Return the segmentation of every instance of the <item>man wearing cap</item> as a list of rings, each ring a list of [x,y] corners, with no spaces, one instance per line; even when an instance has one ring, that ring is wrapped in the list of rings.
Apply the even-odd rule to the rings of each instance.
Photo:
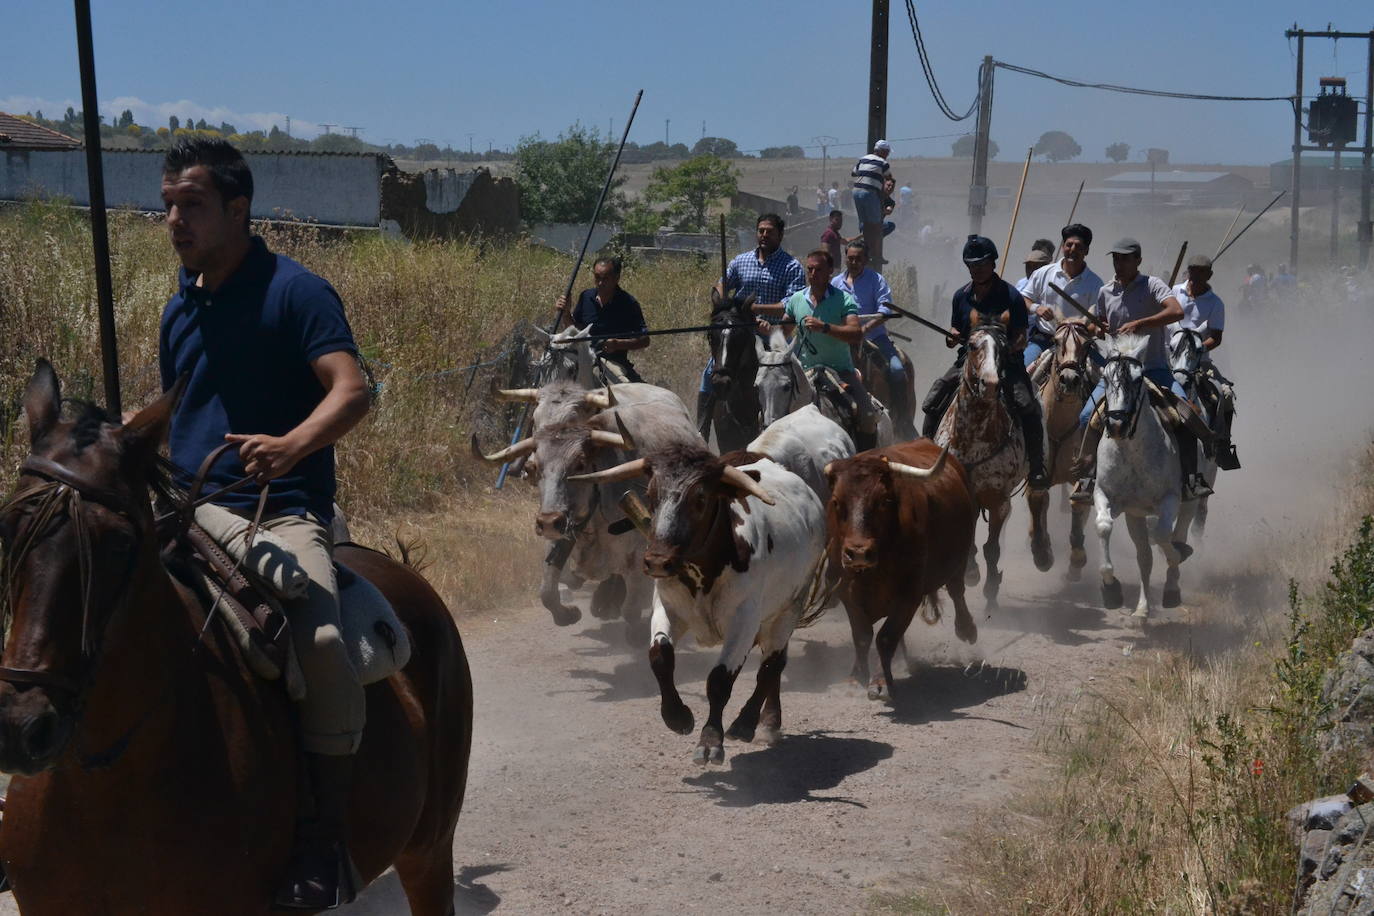
[[[875,144],[872,152],[858,160],[852,170],[854,204],[863,237],[868,246],[872,262],[878,266],[882,266],[883,215],[882,208],[884,179],[890,174],[890,166],[887,160],[892,148],[887,140],[879,140]]]
[[[962,256],[971,280],[953,294],[950,333],[945,345],[960,347],[954,365],[934,383],[922,406],[925,417],[922,435],[932,439],[957,390],[964,362],[972,312],[994,317],[1009,313],[1007,332],[1010,354],[1001,367],[1003,388],[1007,395],[1009,408],[1021,421],[1030,469],[1027,486],[1041,490],[1049,486],[1044,466],[1044,439],[1039,404],[1034,395],[1021,353],[1025,343],[1028,321],[1026,302],[1013,286],[996,274],[997,248],[989,238],[971,234],[965,243]]]
[[[1174,379],[1166,357],[1165,327],[1183,317],[1183,307],[1161,279],[1139,273],[1142,256],[1139,242],[1131,238],[1122,238],[1110,250],[1114,272],[1114,281],[1103,285],[1092,308],[1093,314],[1111,334],[1140,334],[1148,338],[1141,360],[1145,376],[1161,389],[1172,389],[1179,401],[1180,416],[1192,413],[1182,388]],[[1105,379],[1099,381],[1080,414],[1079,424],[1085,431],[1076,465],[1076,472],[1080,479],[1070,498],[1075,503],[1090,503],[1095,482],[1097,447],[1101,437],[1101,424],[1091,422],[1098,404],[1105,395],[1106,383]],[[1197,433],[1206,431],[1199,418],[1193,417],[1194,428],[1180,427],[1175,429],[1183,474],[1183,499],[1191,499],[1209,495],[1213,492],[1197,472]]]
[[[1090,308],[1095,303],[1104,281],[1087,266],[1085,261],[1094,235],[1089,228],[1081,224],[1071,224],[1061,229],[1062,255],[1059,261],[1042,266],[1031,273],[1021,291],[1034,317],[1030,343],[1026,351],[1027,367],[1040,352],[1052,346],[1054,327],[1066,317],[1074,317],[1080,313],[1053,291],[1050,284],[1056,285],[1080,304]]]
[[[907,393],[907,377],[902,359],[884,326],[885,321],[897,313],[891,309],[893,298],[889,285],[882,274],[869,267],[867,246],[861,238],[849,242],[845,250],[845,270],[836,275],[831,281],[832,286],[850,295],[856,303],[865,339],[873,343],[886,361],[886,374],[892,403],[888,405],[893,416],[896,435],[903,440],[916,437],[908,417],[912,410]]]
[[[1234,414],[1234,395],[1231,382],[1219,372],[1209,355],[1222,344],[1225,321],[1225,305],[1209,282],[1213,273],[1211,257],[1196,255],[1187,262],[1187,281],[1176,285],[1172,291],[1183,309],[1183,317],[1167,328],[1169,334],[1180,328],[1195,330],[1203,334],[1203,365],[1211,381],[1211,391],[1198,392],[1200,396],[1215,402],[1213,424],[1216,458],[1219,467],[1226,470],[1234,470],[1240,467],[1235,448],[1230,437],[1231,424]]]

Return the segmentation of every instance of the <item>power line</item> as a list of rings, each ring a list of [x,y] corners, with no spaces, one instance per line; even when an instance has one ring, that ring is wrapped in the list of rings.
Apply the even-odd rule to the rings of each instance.
[[[999,61],[994,61],[994,67],[1053,81],[1067,86],[1102,90],[1137,95],[1193,100],[1253,102],[1279,101],[1289,103],[1293,101],[1291,96],[1262,97],[1206,94],[1201,93],[1146,89],[1103,83],[1094,83],[1056,76],[1044,72]]]
[[[950,120],[956,122],[965,120],[974,114],[978,106],[978,99],[982,96],[983,80],[992,78],[990,73],[984,73],[981,64],[979,71],[978,92],[967,110],[961,115],[955,113],[948,103],[938,85],[929,58],[917,18],[913,0],[905,0],[909,22],[918,53],[922,70],[933,98],[942,114]]]

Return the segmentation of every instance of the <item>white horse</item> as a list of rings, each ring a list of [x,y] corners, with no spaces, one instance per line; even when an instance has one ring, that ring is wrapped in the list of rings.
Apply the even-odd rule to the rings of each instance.
[[[1110,552],[1110,540],[1115,517],[1125,513],[1128,530],[1136,549],[1142,587],[1133,616],[1144,621],[1155,609],[1150,597],[1150,579],[1153,563],[1151,541],[1158,545],[1168,563],[1162,605],[1175,608],[1180,602],[1179,565],[1193,550],[1185,543],[1186,529],[1180,532],[1182,484],[1178,447],[1174,436],[1167,430],[1152,407],[1140,356],[1149,341],[1145,335],[1120,335],[1112,340],[1103,371],[1105,382],[1105,433],[1097,448],[1097,486],[1094,496],[1097,530],[1101,545],[1102,599],[1109,610],[1123,605],[1122,583],[1116,578]]]
[[[1210,400],[1205,396],[1204,386],[1212,384],[1206,373],[1207,350],[1202,345],[1208,331],[1205,326],[1200,329],[1176,327],[1169,337],[1169,355],[1171,371],[1184,389],[1189,400],[1210,428],[1216,428],[1216,421]],[[1208,512],[1208,496],[1184,502],[1180,510],[1180,530],[1187,532],[1190,526],[1200,540],[1204,533]],[[1199,444],[1198,468],[1210,488],[1214,484],[1218,473],[1218,465],[1213,457],[1209,457]]]
[[[780,329],[774,329],[767,344],[756,335],[756,350],[759,363],[755,381],[764,427],[770,425],[778,419],[809,404],[815,404],[823,415],[839,424],[852,436],[855,417],[852,407],[846,410],[849,416],[844,416],[830,397],[816,394],[815,370],[805,370],[795,354],[800,338],[795,334],[789,343]],[[877,448],[889,445],[895,441],[892,419],[886,407],[869,393],[875,415]],[[839,397],[853,399],[848,389],[839,392]]]

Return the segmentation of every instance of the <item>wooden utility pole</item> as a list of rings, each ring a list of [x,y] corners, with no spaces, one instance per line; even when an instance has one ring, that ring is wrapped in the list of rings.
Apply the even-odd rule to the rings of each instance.
[[[870,78],[867,145],[865,153],[872,151],[878,140],[885,138],[887,133],[886,122],[889,30],[889,0],[873,0],[870,64]]]
[[[983,217],[986,213],[988,192],[987,181],[990,135],[990,122],[993,92],[993,59],[990,55],[984,57],[980,86],[973,161],[973,171],[969,194],[970,234],[980,234]]]

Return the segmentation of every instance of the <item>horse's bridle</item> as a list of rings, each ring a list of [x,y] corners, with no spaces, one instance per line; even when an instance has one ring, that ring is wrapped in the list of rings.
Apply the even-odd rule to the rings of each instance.
[[[81,671],[74,677],[57,671],[0,666],[0,680],[14,685],[45,687],[69,694],[77,707],[91,679],[99,646],[99,634],[93,631],[91,609],[92,563],[91,544],[82,507],[87,502],[98,504],[132,523],[136,539],[128,554],[127,565],[110,605],[116,609],[126,597],[135,562],[146,533],[139,528],[135,512],[123,495],[85,480],[70,468],[44,457],[30,455],[20,465],[20,477],[36,477],[44,482],[20,492],[0,507],[0,514],[29,503],[37,503],[35,516],[22,539],[6,554],[6,565],[11,566],[34,546],[36,539],[64,510],[75,529],[82,604],[81,647]],[[0,646],[5,634],[0,629]]]
[[[1189,341],[1187,345],[1190,351],[1195,351],[1199,353],[1199,359],[1196,367],[1192,369],[1170,369],[1174,376],[1179,377],[1187,391],[1191,385],[1191,397],[1200,397],[1200,390],[1199,377],[1203,371],[1201,355],[1205,350],[1202,345],[1203,335],[1195,329],[1187,328],[1180,328],[1175,334]]]
[[[1132,438],[1138,425],[1143,403],[1146,399],[1145,390],[1145,377],[1143,373],[1143,362],[1138,358],[1118,353],[1106,358],[1103,368],[1104,377],[1108,366],[1113,363],[1132,364],[1142,369],[1142,374],[1136,383],[1137,391],[1134,403],[1129,416],[1129,424],[1124,433],[1124,438]],[[1107,417],[1111,417],[1111,413],[1108,409],[1105,413]],[[1103,396],[1104,402],[1108,392],[1104,392]]]
[[[1005,351],[1008,340],[1006,333],[1000,324],[980,324],[971,329],[969,335],[969,351],[976,349],[972,345],[972,339],[975,333],[981,331],[995,342],[999,349]],[[961,384],[970,395],[977,396],[977,392],[973,389],[970,377],[975,372],[972,368],[972,359],[966,355],[964,371],[960,372]]]
[[[1063,349],[1056,340],[1051,374],[1055,380],[1057,401],[1063,388],[1062,373],[1068,369],[1074,369],[1078,372],[1077,393],[1086,399],[1090,390],[1088,386],[1088,366],[1087,347],[1085,346],[1080,360],[1071,362],[1061,359]],[[1086,336],[1086,329],[1078,322],[1066,322],[1059,327],[1068,329],[1071,336]]]

